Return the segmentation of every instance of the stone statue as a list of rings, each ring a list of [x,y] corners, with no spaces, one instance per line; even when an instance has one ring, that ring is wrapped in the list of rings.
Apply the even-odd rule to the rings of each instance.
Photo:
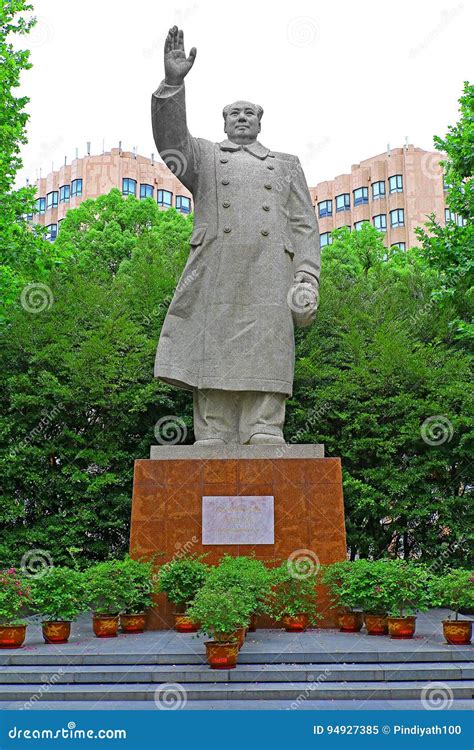
[[[313,321],[317,307],[320,266],[319,232],[316,217],[299,159],[293,155],[271,151],[256,139],[261,129],[262,106],[240,100],[223,108],[225,140],[217,144],[191,135],[187,128],[184,79],[195,62],[196,48],[185,54],[183,32],[174,25],[166,37],[164,55],[165,78],[152,97],[152,121],[154,138],[161,157],[194,196],[194,221],[189,258],[164,322],[156,355],[155,376],[168,383],[193,391],[195,445],[284,443],[285,399],[292,394],[294,367],[294,325],[307,326]]]

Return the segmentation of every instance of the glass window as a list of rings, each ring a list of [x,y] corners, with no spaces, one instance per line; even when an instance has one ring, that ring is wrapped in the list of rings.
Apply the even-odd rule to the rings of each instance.
[[[176,206],[177,210],[179,210],[183,213],[190,213],[191,209],[191,202],[190,198],[184,196],[176,195]]]
[[[140,199],[148,198],[149,197],[153,198],[153,192],[154,190],[152,185],[146,184],[141,184],[140,187]]]
[[[357,231],[359,231],[364,223],[368,223],[368,221],[366,220],[360,220],[362,221],[355,222],[354,225],[354,229]]]
[[[368,187],[361,187],[353,191],[354,199],[354,206],[356,206],[368,203]]]
[[[36,200],[36,213],[40,214],[44,214],[46,209],[46,199],[45,197],[41,197]]]
[[[390,215],[391,227],[395,228],[404,226],[404,209],[396,209],[391,211],[390,210]]]
[[[347,193],[336,196],[336,212],[350,210],[350,194]]]
[[[397,248],[404,251],[406,250],[406,243],[404,242],[396,242],[398,243],[394,243],[390,246],[393,248]]]
[[[389,178],[389,193],[403,192],[403,179],[402,175],[394,175]]]
[[[385,181],[378,181],[373,183],[372,184],[372,199],[375,200],[379,199],[385,196]]]
[[[171,207],[172,205],[172,196],[173,196],[172,192],[165,190],[159,189],[157,192],[157,201],[158,205],[162,206]]]
[[[70,198],[70,185],[65,185],[60,187],[59,194],[59,202],[63,203],[64,202],[69,202]]]
[[[445,208],[445,220],[446,224],[452,222],[461,227],[466,225],[466,219],[447,208]]]
[[[381,214],[379,215],[375,215],[373,218],[373,223],[375,228],[376,228],[380,231],[386,231],[387,226],[386,219],[386,214]]]
[[[133,179],[129,178],[123,178],[122,183],[122,195],[132,195],[136,196],[137,181]]]
[[[82,196],[83,188],[83,180],[81,179],[77,179],[72,181],[71,186],[71,197],[75,197]]]
[[[50,241],[52,241],[56,238],[57,234],[57,224],[50,224],[52,225],[47,225],[46,229],[47,229],[46,239]]]
[[[330,232],[320,233],[320,246],[323,247],[332,244],[332,239],[331,234]]]
[[[53,191],[47,194],[46,207],[48,209],[53,208],[58,206],[58,191]]]
[[[332,214],[332,200],[326,200],[318,203],[319,217],[321,218],[327,216],[331,216]]]

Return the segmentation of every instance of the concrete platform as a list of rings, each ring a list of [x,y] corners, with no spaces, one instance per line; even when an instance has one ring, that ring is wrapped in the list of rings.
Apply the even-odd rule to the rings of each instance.
[[[150,446],[150,459],[156,460],[209,459],[276,459],[281,458],[292,459],[325,458],[324,444],[287,444],[285,445],[260,445],[256,446],[246,445],[202,446],[184,445]]]

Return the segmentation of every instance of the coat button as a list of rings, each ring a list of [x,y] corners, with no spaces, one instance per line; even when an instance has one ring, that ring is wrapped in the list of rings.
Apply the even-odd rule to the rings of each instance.
[[[223,164],[228,162],[228,159],[226,158],[221,158],[220,160],[221,164],[222,162]]]
[[[262,228],[261,233],[263,236],[267,236],[269,235],[269,231],[265,229],[263,229]]]
[[[229,206],[231,205],[229,201],[223,201],[222,206],[225,208],[231,207]]]
[[[262,208],[264,211],[268,211],[270,210],[270,206],[268,204],[264,204],[262,207]]]
[[[230,233],[231,231],[231,227],[226,226],[226,228],[225,226],[223,230],[224,232],[225,233]]]
[[[222,185],[229,185],[229,180],[227,179],[223,179],[222,181]]]
[[[274,166],[271,164],[267,164],[267,169],[272,170],[274,170]]]
[[[272,189],[272,185],[269,183],[267,183],[264,185],[265,189],[270,190]]]

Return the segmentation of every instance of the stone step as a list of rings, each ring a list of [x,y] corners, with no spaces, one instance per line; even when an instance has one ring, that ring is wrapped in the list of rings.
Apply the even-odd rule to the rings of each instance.
[[[241,682],[227,682],[207,684],[191,684],[177,687],[178,699],[194,701],[201,700],[289,700],[303,703],[307,700],[397,700],[420,699],[423,690],[427,685],[426,681],[405,682],[399,681],[384,682],[311,683],[305,682],[295,682],[291,684],[280,682],[266,682],[249,684]],[[159,683],[144,683],[140,685],[122,684],[111,685],[103,684],[92,684],[48,685],[47,689],[39,690],[38,685],[28,684],[9,686],[0,684],[0,701],[22,701],[26,703],[44,700],[51,701],[155,701]],[[443,682],[443,688],[448,698],[463,699],[472,699],[474,692],[474,680]]]
[[[247,683],[276,682],[294,683],[323,681],[324,683],[349,682],[419,681],[474,680],[474,666],[464,663],[414,662],[410,663],[339,664],[328,665],[320,663],[300,665],[257,664],[238,664],[234,670],[212,670],[206,665],[181,665],[159,666],[153,664],[125,665],[63,665],[59,668],[48,665],[10,666],[0,668],[0,686],[28,684],[44,685],[55,684],[93,684],[176,683],[211,683],[234,682]]]
[[[22,649],[0,651],[0,666],[53,665],[135,665],[140,664],[175,665],[206,664],[205,648],[201,642],[190,643],[183,640],[182,649],[158,654],[154,648],[149,651],[120,651],[109,646],[107,651],[104,645],[87,644],[83,650],[71,644],[63,646],[50,646],[45,649],[30,647]],[[378,644],[374,641],[372,650],[326,651],[319,649],[310,650],[260,649],[257,644],[246,643],[239,655],[239,664],[308,664],[317,663],[326,665],[349,663],[355,664],[394,663],[444,662],[448,663],[471,662],[473,654],[472,647],[441,646],[435,649],[410,648],[405,640],[403,650],[395,649],[377,649]],[[101,645],[105,649],[99,653],[98,650]]]

